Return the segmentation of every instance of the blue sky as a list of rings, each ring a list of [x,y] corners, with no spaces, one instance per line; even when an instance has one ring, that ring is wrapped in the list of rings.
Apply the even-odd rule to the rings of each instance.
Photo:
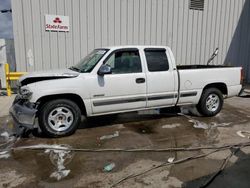
[[[13,38],[13,30],[12,21],[12,17],[11,13],[0,13],[0,38],[6,38],[8,39]],[[0,10],[7,9],[11,9],[11,0],[0,0]]]

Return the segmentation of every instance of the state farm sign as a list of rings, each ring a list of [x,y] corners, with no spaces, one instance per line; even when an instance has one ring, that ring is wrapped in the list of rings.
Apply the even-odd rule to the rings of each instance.
[[[48,31],[61,31],[65,32],[69,31],[69,18],[68,16],[54,15],[45,15],[45,30]]]

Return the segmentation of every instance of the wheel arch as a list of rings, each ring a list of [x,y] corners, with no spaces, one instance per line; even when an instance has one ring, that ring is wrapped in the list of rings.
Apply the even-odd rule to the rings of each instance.
[[[76,104],[79,108],[81,110],[81,114],[86,116],[87,115],[86,108],[85,104],[81,97],[79,95],[70,93],[65,93],[67,94],[59,94],[49,95],[43,96],[38,99],[36,103],[38,104],[38,113],[39,111],[43,105],[44,104],[49,101],[57,99],[67,99],[72,101],[76,103]]]
[[[203,89],[203,91],[209,88],[215,88],[221,91],[223,95],[228,95],[228,91],[227,86],[225,83],[221,82],[219,82],[215,83],[207,84]]]

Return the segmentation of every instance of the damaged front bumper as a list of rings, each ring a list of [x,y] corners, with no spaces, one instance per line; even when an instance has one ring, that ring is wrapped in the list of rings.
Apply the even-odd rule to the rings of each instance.
[[[22,128],[33,129],[35,125],[35,121],[36,115],[37,110],[35,104],[32,103],[28,101],[15,99],[12,106],[9,111],[14,121],[15,125],[15,127],[20,128]]]

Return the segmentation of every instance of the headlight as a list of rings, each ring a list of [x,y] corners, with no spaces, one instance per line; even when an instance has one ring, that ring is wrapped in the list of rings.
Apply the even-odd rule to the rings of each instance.
[[[29,88],[30,87],[24,86],[22,87],[21,87],[19,91],[20,95],[21,98],[24,99],[29,99],[31,97],[32,93]]]

